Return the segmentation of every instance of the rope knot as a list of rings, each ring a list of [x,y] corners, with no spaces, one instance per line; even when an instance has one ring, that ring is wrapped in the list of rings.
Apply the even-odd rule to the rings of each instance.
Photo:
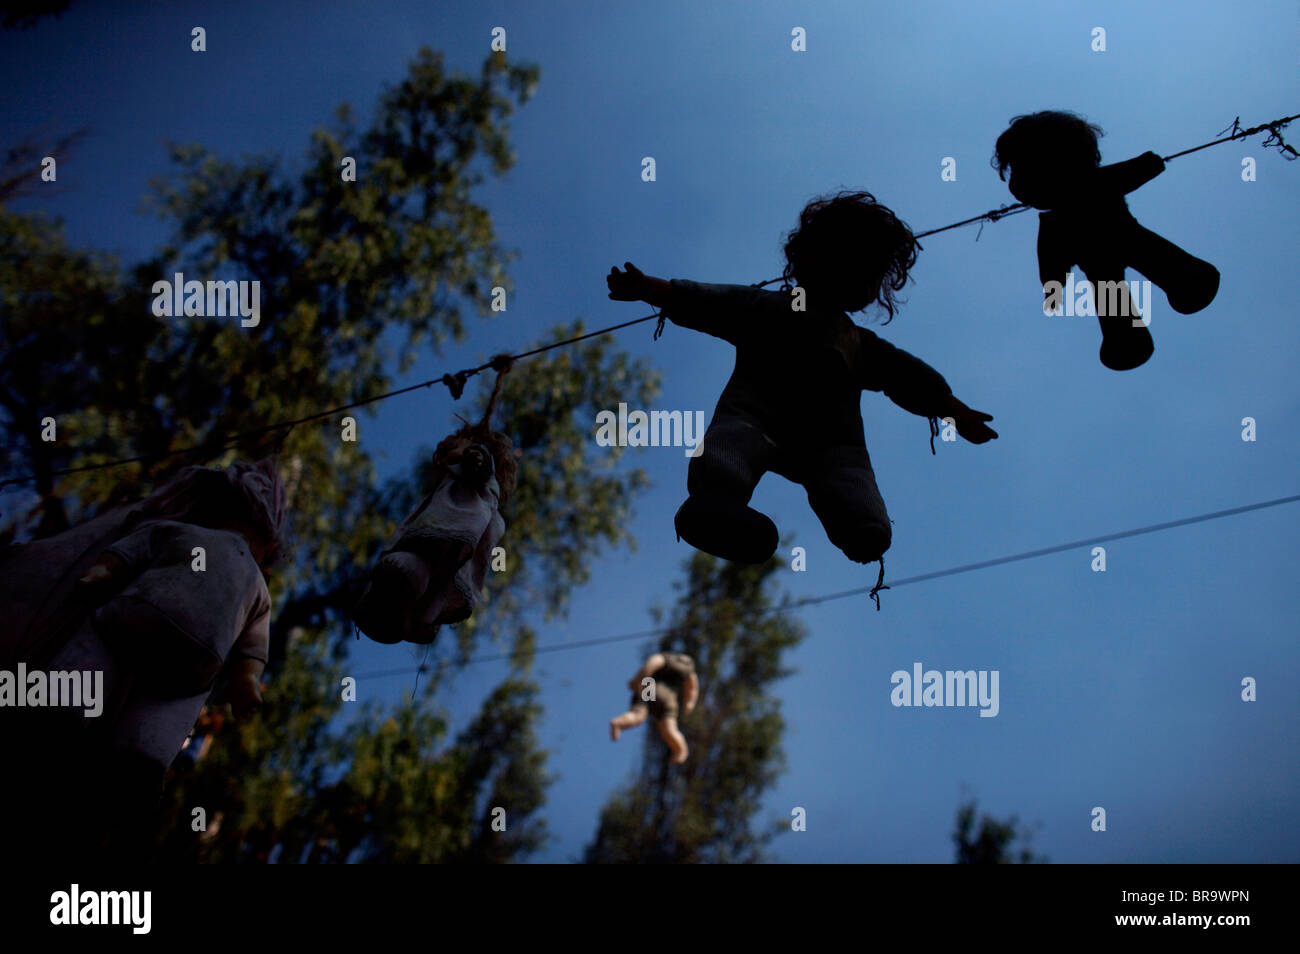
[[[469,372],[463,370],[452,374],[450,373],[444,374],[441,380],[448,388],[454,400],[459,400],[463,393],[466,382],[469,376]]]

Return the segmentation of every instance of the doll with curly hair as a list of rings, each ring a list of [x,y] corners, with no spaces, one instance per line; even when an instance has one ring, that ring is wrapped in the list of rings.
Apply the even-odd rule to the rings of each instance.
[[[998,436],[987,424],[992,416],[970,409],[954,396],[942,376],[922,361],[854,323],[847,315],[877,303],[892,317],[919,248],[909,228],[868,192],[848,192],[810,202],[785,244],[787,290],[771,291],[751,286],[704,284],[678,279],[669,281],[645,275],[631,263],[607,275],[610,299],[647,301],[678,325],[721,338],[736,348],[735,366],[704,436],[701,452],[688,464],[688,497],[674,518],[678,536],[698,549],[735,562],[763,563],[776,552],[779,532],[770,519],[747,505],[760,478],[769,470],[806,487],[809,502],[833,544],[858,563],[879,561],[892,542],[890,522],[867,452],[860,406],[861,390],[882,391],[903,409],[928,418],[951,418],[963,438],[980,444]]]
[[[1072,266],[1079,265],[1093,291],[1094,305],[1103,336],[1099,359],[1112,370],[1129,370],[1144,364],[1155,350],[1146,320],[1141,319],[1132,305],[1124,279],[1126,268],[1132,267],[1165,292],[1173,310],[1187,315],[1206,308],[1217,294],[1221,275],[1216,268],[1139,224],[1128,208],[1124,197],[1164,171],[1164,159],[1150,151],[1131,159],[1102,167],[1098,140],[1103,130],[1073,113],[1061,111],[1044,111],[1015,117],[996,141],[992,163],[1003,180],[1010,169],[1009,191],[1021,202],[1041,210],[1037,246],[1040,282],[1044,285],[1045,311],[1055,311]]]

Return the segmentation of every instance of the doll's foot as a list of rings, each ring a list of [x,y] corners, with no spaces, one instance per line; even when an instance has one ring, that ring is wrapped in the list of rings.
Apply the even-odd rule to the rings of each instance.
[[[372,640],[387,644],[400,642],[406,637],[405,628],[406,612],[410,604],[422,591],[417,574],[410,571],[407,561],[393,558],[410,556],[401,553],[387,555],[376,564],[369,583],[353,614],[357,626]]]
[[[1181,314],[1191,314],[1206,308],[1216,297],[1221,277],[1219,271],[1209,263],[1198,260],[1196,266],[1187,269],[1179,281],[1165,291],[1171,308]]]
[[[1140,324],[1136,327],[1119,325],[1112,325],[1108,332],[1106,321],[1129,324],[1133,319],[1123,317],[1111,319],[1102,319],[1103,339],[1099,355],[1101,363],[1108,368],[1118,371],[1131,370],[1144,364],[1154,352],[1154,342],[1148,329]]]
[[[779,536],[776,526],[769,518],[746,505],[725,498],[699,495],[689,497],[675,515],[676,533],[689,544],[697,549],[729,561],[750,564],[761,564],[771,558],[778,546]]]

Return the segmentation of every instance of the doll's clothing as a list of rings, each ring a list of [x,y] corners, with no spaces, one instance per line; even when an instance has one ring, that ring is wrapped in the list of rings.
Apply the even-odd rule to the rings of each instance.
[[[665,658],[665,665],[649,675],[655,682],[655,698],[651,700],[642,700],[640,688],[634,690],[629,709],[644,707],[649,708],[649,714],[657,720],[668,718],[677,719],[680,713],[680,702],[689,678],[695,673],[694,661],[689,655],[677,653],[666,653]]]
[[[675,278],[673,303],[661,310],[673,323],[723,339],[736,346],[735,368],[715,407],[714,418],[735,417],[751,420],[780,446],[803,447],[816,443],[865,446],[859,397],[862,390],[882,391],[903,409],[925,417],[939,416],[951,391],[943,377],[926,363],[854,323],[841,311],[817,308],[810,295],[807,312],[791,311],[791,294],[748,286],[698,283]]]
[[[127,585],[94,612],[95,628],[103,640],[131,671],[136,687],[157,698],[185,697],[208,691],[229,657],[251,657],[265,664],[268,660],[271,601],[265,580],[241,535],[169,520],[150,521],[105,550],[122,561]],[[194,570],[195,551],[202,550],[205,569]]]
[[[393,643],[404,640],[419,643],[433,642],[442,624],[458,623],[470,617],[480,601],[494,549],[504,534],[506,524],[498,511],[500,489],[495,474],[469,477],[460,463],[446,466],[436,487],[404,521],[377,562],[370,582],[353,614],[360,629],[377,642]],[[490,465],[493,459],[486,448],[482,448]]]
[[[1132,267],[1165,292],[1173,309],[1187,315],[1207,307],[1217,294],[1220,280],[1218,269],[1139,224],[1129,209],[1124,197],[1162,172],[1165,164],[1159,156],[1149,152],[1132,159],[1086,171],[1063,184],[1021,184],[1013,168],[1011,192],[1020,200],[1042,209],[1037,247],[1041,283],[1066,283],[1071,266],[1078,265],[1090,282],[1122,281],[1125,269]],[[1136,316],[1120,316],[1126,321]]]
[[[828,310],[791,311],[791,295],[747,286],[705,284],[673,279],[674,301],[662,310],[674,323],[722,338],[737,347],[734,371],[718,401],[700,452],[688,465],[689,500],[679,512],[678,533],[694,546],[727,559],[739,549],[752,558],[745,562],[763,562],[775,549],[775,542],[761,555],[772,535],[749,516],[747,505],[761,476],[770,470],[806,487],[810,503],[833,543],[855,561],[866,563],[878,559],[891,544],[890,522],[867,454],[860,407],[861,390],[881,391],[902,408],[927,418],[941,415],[951,391],[943,377],[926,363],[853,323],[843,312]],[[711,505],[722,498],[729,506]]]

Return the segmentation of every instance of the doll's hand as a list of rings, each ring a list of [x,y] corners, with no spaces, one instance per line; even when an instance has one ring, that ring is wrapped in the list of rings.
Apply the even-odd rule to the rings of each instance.
[[[638,301],[645,300],[645,296],[649,293],[650,282],[648,278],[630,262],[625,262],[625,272],[620,272],[617,267],[612,268],[607,278],[607,284],[609,288],[609,298],[620,301]]]
[[[125,564],[120,557],[112,553],[105,553],[100,556],[95,564],[78,580],[78,584],[88,587],[95,587],[110,583],[125,568]]]
[[[493,460],[482,446],[476,444],[464,449],[461,455],[462,469],[466,477],[481,482],[493,474]]]
[[[263,703],[259,679],[247,674],[240,674],[231,679],[227,688],[227,696],[236,719],[241,722],[251,719],[260,709]]]
[[[970,443],[981,444],[997,438],[998,434],[985,423],[994,419],[991,415],[971,409],[954,396],[950,396],[945,417],[951,418],[959,434]]]

